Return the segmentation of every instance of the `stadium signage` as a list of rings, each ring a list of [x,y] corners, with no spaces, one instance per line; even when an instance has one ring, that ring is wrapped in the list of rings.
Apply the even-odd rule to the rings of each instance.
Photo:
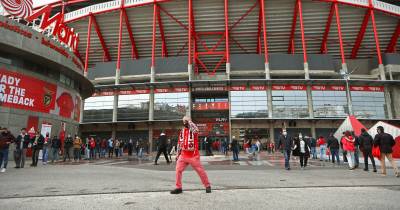
[[[272,85],[272,90],[281,90],[288,91],[292,90],[297,91],[306,90],[306,86],[304,85]]]
[[[352,91],[358,91],[375,92],[384,92],[384,87],[382,86],[351,86],[350,89]]]
[[[334,86],[318,85],[313,85],[312,88],[313,91],[345,91],[345,86]]]

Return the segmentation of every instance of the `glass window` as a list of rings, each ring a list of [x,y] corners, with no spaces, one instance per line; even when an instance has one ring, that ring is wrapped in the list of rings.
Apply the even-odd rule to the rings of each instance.
[[[267,118],[268,116],[267,91],[231,91],[231,118]]]
[[[148,120],[149,116],[149,94],[135,94],[131,95],[121,95],[119,96],[118,107],[117,115],[118,121],[133,121]]]
[[[308,108],[307,95],[306,91],[289,91],[273,90],[272,92],[273,118],[309,118]]]
[[[157,120],[165,120],[182,119],[183,116],[185,116],[188,109],[189,99],[189,93],[185,92],[181,92],[183,93],[156,93],[154,97],[154,119]]]
[[[383,119],[387,117],[387,112],[384,94],[384,92],[379,92],[357,91],[351,91],[353,110],[355,116],[360,118],[377,119]]]
[[[346,93],[345,91],[312,91],[313,107],[314,117],[317,118],[324,118],[343,117],[347,116],[348,112],[348,106],[347,102]]]
[[[111,122],[112,120],[113,106],[114,96],[99,96],[95,97],[91,97],[85,100],[83,116],[83,121],[86,122]]]

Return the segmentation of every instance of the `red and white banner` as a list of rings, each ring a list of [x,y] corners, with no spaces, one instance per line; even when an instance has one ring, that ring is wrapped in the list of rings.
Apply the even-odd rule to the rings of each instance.
[[[272,90],[276,90],[291,91],[289,90],[296,91],[301,91],[306,90],[306,85],[272,85]]]
[[[382,86],[350,86],[350,90],[353,91],[357,91],[374,92],[384,92],[384,87]]]
[[[227,102],[210,102],[206,103],[194,103],[193,106],[193,110],[203,111],[210,110],[228,110],[229,108],[229,103]]]
[[[345,86],[335,85],[313,85],[312,88],[313,91],[346,91]]]
[[[255,91],[260,91],[267,90],[267,86],[263,85],[251,85],[250,88],[250,90]]]
[[[0,102],[1,106],[40,112],[48,113],[55,108],[56,97],[57,87],[55,84],[48,83],[38,79],[15,72],[9,71],[5,69],[0,69]]]
[[[189,92],[189,88],[187,87],[175,87],[173,88],[157,88],[153,91],[156,93],[172,93],[185,92]]]
[[[230,91],[246,91],[247,89],[245,85],[241,86],[232,86],[230,87]]]
[[[118,91],[118,94],[121,95],[130,95],[145,94],[149,94],[150,92],[150,90],[148,89],[143,89],[137,90],[139,89],[135,89],[131,90],[122,90]],[[113,96],[113,92],[111,92],[112,94]]]
[[[80,97],[61,87],[57,87],[57,91],[56,108],[50,112],[53,114],[55,114],[65,118],[72,119],[76,120],[74,121],[79,121],[80,115],[81,98]]]

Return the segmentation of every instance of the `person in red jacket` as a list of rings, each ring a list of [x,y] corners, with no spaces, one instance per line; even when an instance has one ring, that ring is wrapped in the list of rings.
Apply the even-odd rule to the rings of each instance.
[[[344,135],[341,140],[341,141],[343,145],[343,150],[346,151],[347,155],[347,159],[349,164],[349,169],[352,170],[355,168],[355,155],[354,157],[355,146],[354,144],[355,140],[351,134],[350,131],[346,131]]]
[[[95,159],[95,151],[96,143],[93,137],[91,137],[89,141],[90,157],[91,160]]]
[[[179,149],[178,158],[176,166],[176,188],[169,193],[174,194],[178,194],[182,193],[182,174],[185,169],[188,165],[191,165],[193,169],[197,172],[203,184],[206,188],[206,193],[211,193],[211,186],[209,182],[208,177],[200,161],[200,154],[198,148],[198,134],[199,130],[197,126],[192,122],[190,118],[185,116],[183,119],[183,123],[184,127],[182,129],[179,134],[178,145]]]
[[[326,160],[326,152],[327,144],[325,138],[322,136],[321,135],[317,141],[317,146],[319,146],[320,150],[320,161],[322,161]]]

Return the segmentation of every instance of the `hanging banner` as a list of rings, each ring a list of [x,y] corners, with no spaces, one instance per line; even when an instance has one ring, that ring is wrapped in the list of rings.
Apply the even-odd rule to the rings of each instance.
[[[48,83],[38,79],[15,72],[9,71],[5,69],[0,69],[0,104],[5,107],[15,108],[20,109],[33,111],[47,113],[51,110],[55,108],[55,102],[57,87],[55,84]]]
[[[207,103],[194,103],[193,106],[193,110],[201,111],[214,110],[229,110],[229,103],[227,102],[209,102]]]
[[[313,85],[312,88],[313,91],[345,91],[345,86],[335,86],[319,85]]]
[[[384,87],[382,86],[351,86],[350,89],[352,91],[358,91],[375,92],[384,92]]]
[[[70,119],[74,119],[75,121],[79,121],[81,99],[80,97],[61,87],[58,87],[57,90],[56,106],[54,110],[51,111],[52,114],[56,114],[62,117]]]
[[[263,85],[251,85],[250,88],[250,90],[255,91],[260,91],[267,90],[267,86]]]
[[[272,90],[276,90],[291,91],[291,90],[294,91],[299,91],[306,90],[306,85],[272,85]]]
[[[41,128],[40,132],[41,130],[41,135],[44,137],[46,137],[47,132],[48,133],[50,138],[52,135],[51,136],[52,125],[50,124],[43,124],[42,123]]]
[[[246,86],[244,85],[240,86],[232,86],[230,87],[230,91],[246,91]]]

